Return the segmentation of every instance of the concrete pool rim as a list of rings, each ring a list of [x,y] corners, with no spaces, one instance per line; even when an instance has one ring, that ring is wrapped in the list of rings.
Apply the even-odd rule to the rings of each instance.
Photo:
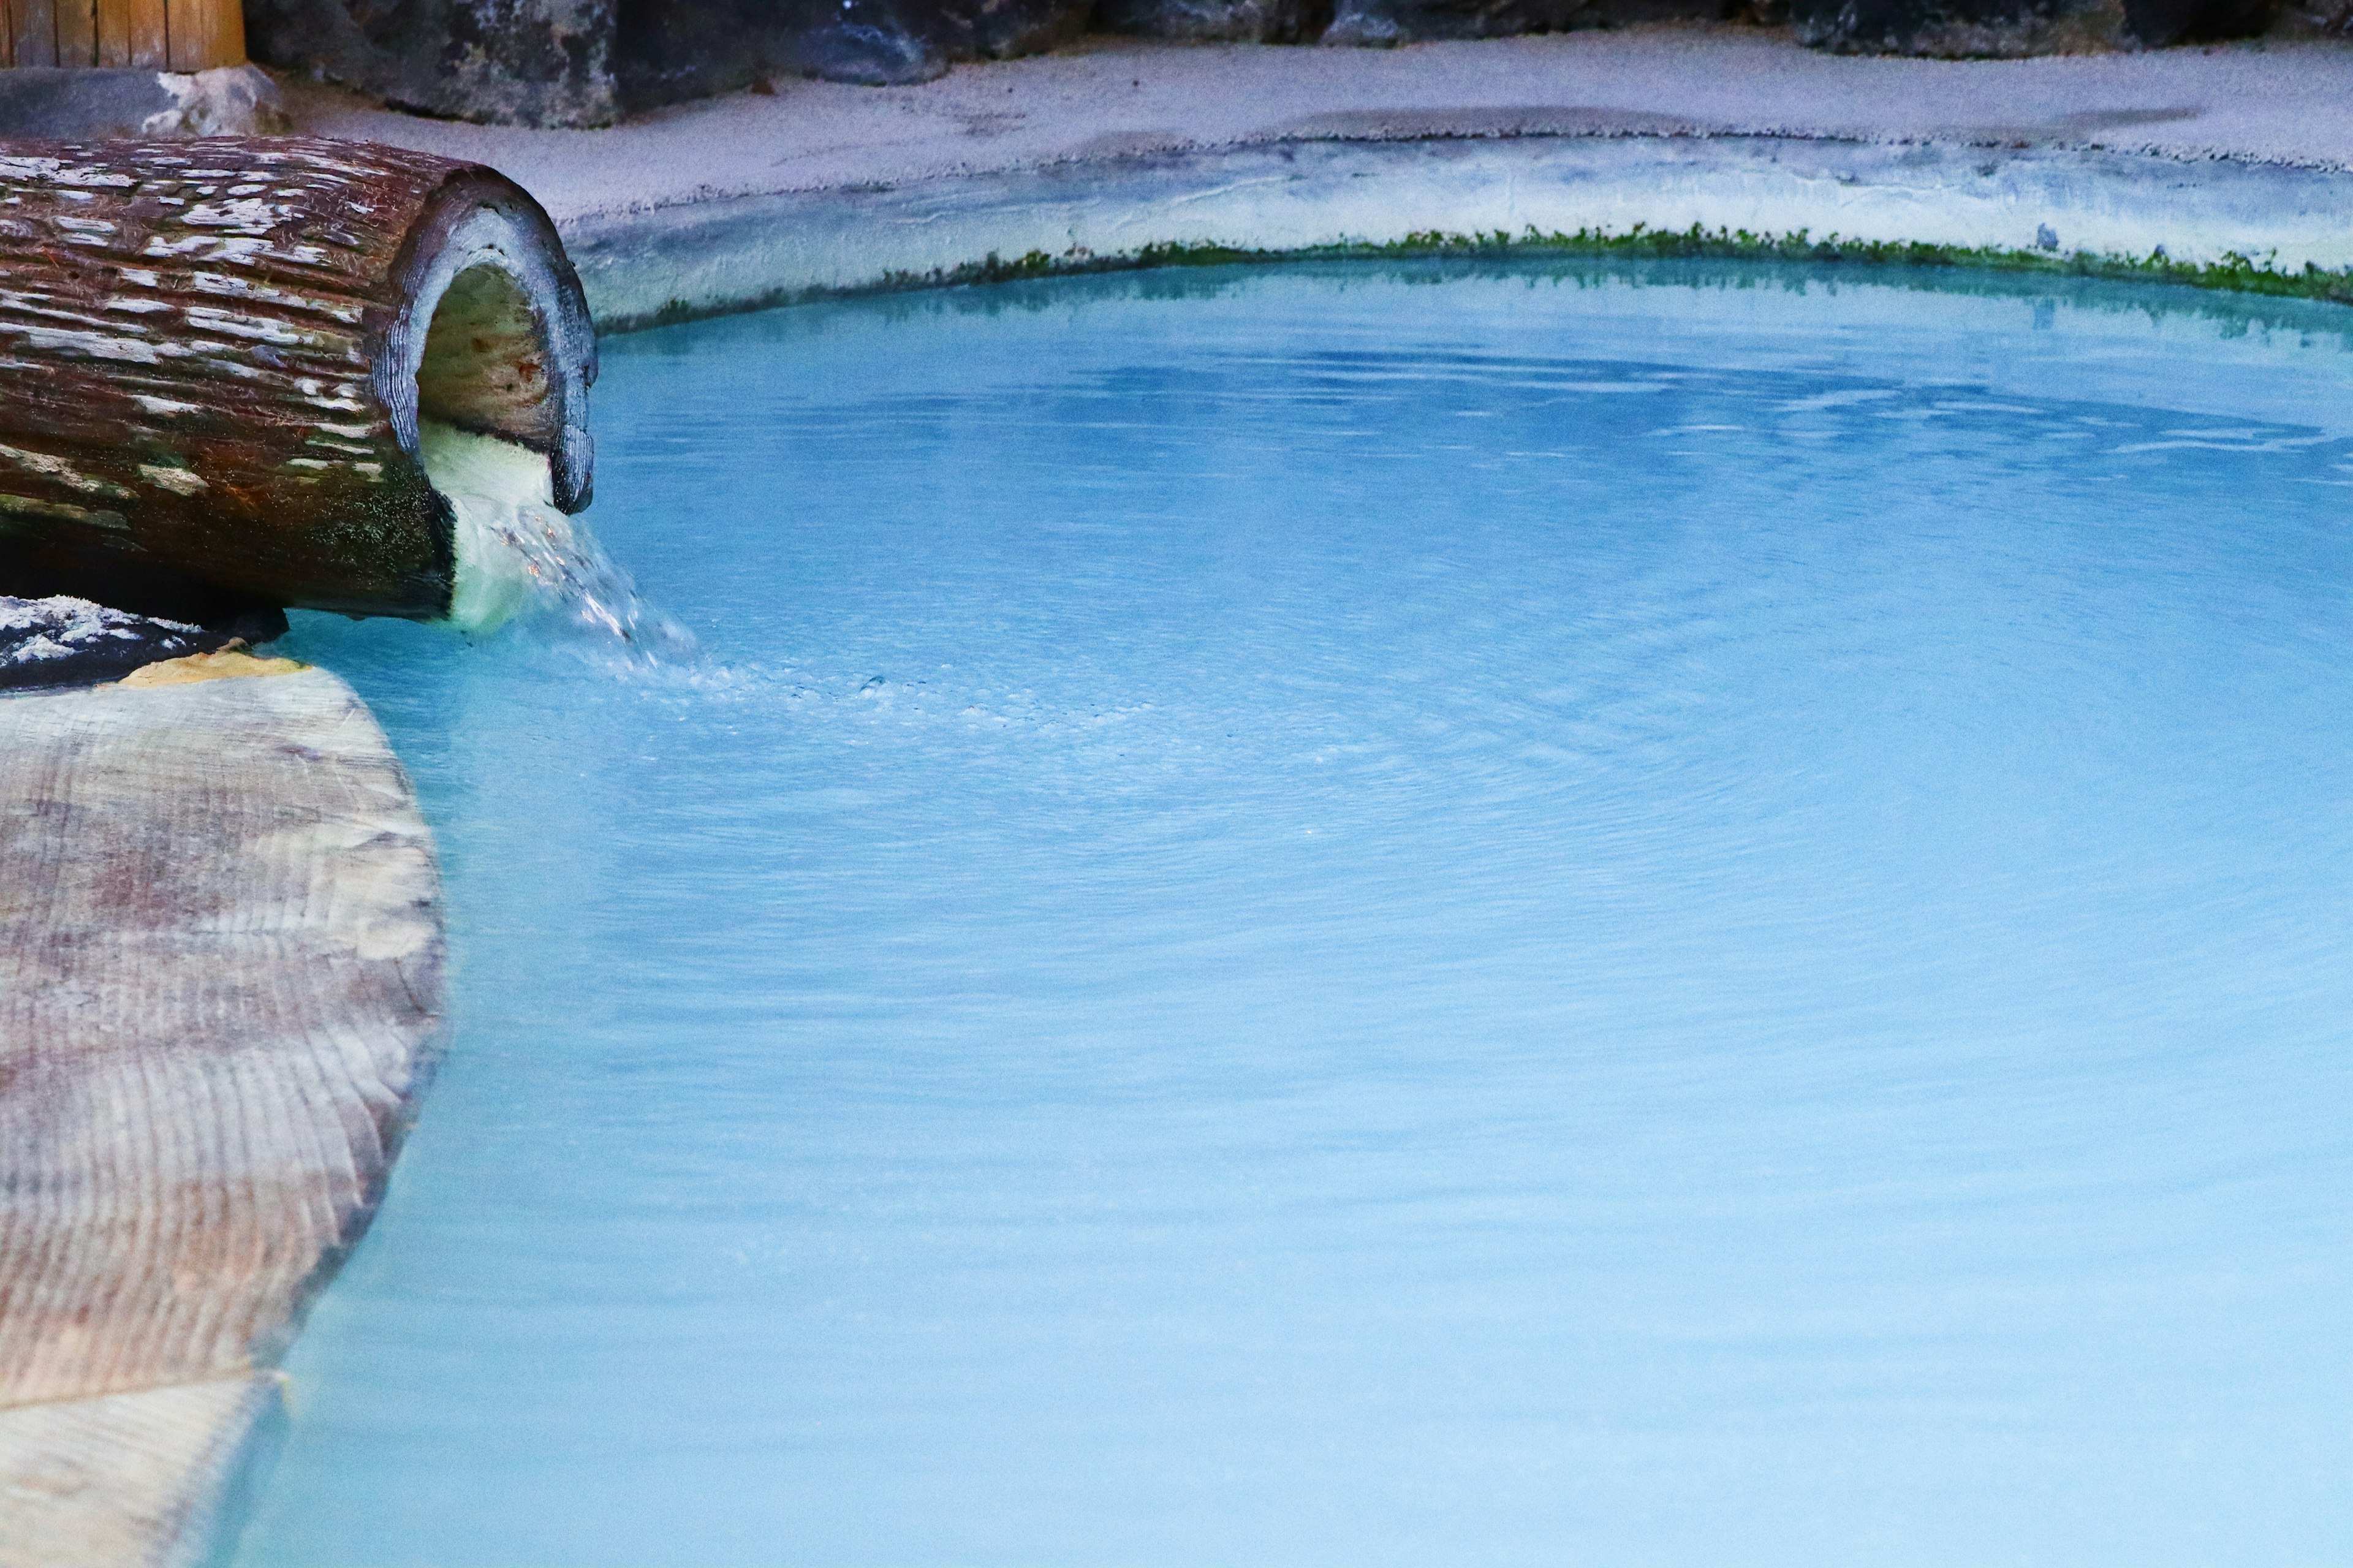
[[[1813,262],[1888,276],[1985,272],[2019,279],[2135,281],[2232,294],[2353,305],[2353,171],[2219,156],[2195,160],[2096,148],[1749,135],[1548,132],[1288,141],[1082,160],[909,182],[703,198],[558,219],[600,333],[617,333],[828,298],[1156,268],[1318,260],[1527,256]]]

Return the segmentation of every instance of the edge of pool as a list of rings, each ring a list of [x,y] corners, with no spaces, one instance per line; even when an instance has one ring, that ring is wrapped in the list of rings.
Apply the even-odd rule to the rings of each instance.
[[[490,163],[533,191],[572,248],[598,322],[610,331],[836,294],[1147,265],[1471,248],[1770,257],[2100,274],[2353,302],[2353,42],[2272,40],[2029,59],[1944,60],[1818,53],[1783,28],[1684,23],[1364,50],[1093,37],[1066,51],[961,66],[933,82],[880,89],[779,77],[757,91],[671,106],[594,132],[465,124],[411,116],[317,84],[287,82],[288,106],[303,129]]]
[[[1440,252],[1746,256],[1901,268],[1974,268],[2031,274],[2116,277],[2353,303],[2353,172],[2219,156],[2191,159],[2088,148],[1926,142],[1888,143],[1810,136],[1561,134],[1263,142],[1223,148],[1088,160],[896,184],[706,198],[559,222],[601,331],[616,332],[839,295],[1151,266]]]

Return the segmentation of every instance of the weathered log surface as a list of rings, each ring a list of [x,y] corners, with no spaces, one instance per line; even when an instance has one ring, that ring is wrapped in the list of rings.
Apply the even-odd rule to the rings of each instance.
[[[0,699],[0,1563],[171,1560],[151,1554],[47,1556],[25,1542],[113,1539],[145,1518],[195,1521],[254,1410],[254,1370],[269,1365],[371,1215],[438,1044],[442,952],[436,867],[406,781],[371,717],[342,681],[320,670],[142,689],[116,688]]]
[[[0,690],[86,685],[123,676],[145,665],[223,647],[235,639],[228,631],[214,632],[179,623],[140,617],[82,600],[65,598],[22,600],[0,595]]]
[[[561,508],[586,504],[590,465],[585,407],[595,343],[576,280],[546,216],[522,188],[489,169],[417,153],[319,139],[219,139],[185,142],[13,143],[0,151],[0,593],[75,595],[143,612],[193,619],[247,605],[289,605],[430,618],[447,610],[454,571],[449,512],[417,459],[419,413],[550,454]]]

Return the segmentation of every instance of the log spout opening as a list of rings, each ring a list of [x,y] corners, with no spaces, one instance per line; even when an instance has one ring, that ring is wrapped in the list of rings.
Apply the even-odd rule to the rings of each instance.
[[[586,396],[596,366],[594,333],[579,289],[557,241],[534,206],[523,214],[464,181],[420,223],[401,281],[405,305],[388,331],[377,370],[378,392],[402,449],[424,463],[423,429],[434,424],[507,441],[547,458],[554,506],[568,513],[585,510],[592,498],[593,447],[586,426]]]
[[[378,390],[397,441],[423,471],[448,529],[450,589],[439,619],[468,632],[487,632],[516,614],[532,595],[533,549],[547,547],[553,511],[574,514],[588,505],[592,496],[593,447],[586,427],[586,394],[596,365],[593,327],[560,247],[535,207],[522,212],[463,179],[421,219],[399,276],[405,305],[387,332],[378,363]]]
[[[511,603],[493,580],[515,565],[482,558],[501,531],[469,517],[464,482],[558,514],[579,511],[592,495],[586,394],[596,374],[596,338],[577,278],[546,215],[525,191],[491,169],[400,150],[306,138],[221,139],[192,142],[12,143],[0,156],[0,595],[84,596],[125,610],[215,625],[237,613],[297,607],[470,624],[469,610]]]

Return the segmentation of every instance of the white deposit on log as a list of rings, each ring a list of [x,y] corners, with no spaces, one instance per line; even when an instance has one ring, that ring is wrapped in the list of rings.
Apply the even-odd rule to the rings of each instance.
[[[453,626],[478,635],[497,629],[530,605],[545,575],[547,556],[577,554],[577,542],[570,519],[554,508],[549,458],[518,444],[427,420],[419,426],[420,458],[434,487],[450,505],[454,515],[455,582],[448,621]]]
[[[427,420],[419,425],[419,455],[429,479],[452,510],[456,577],[447,624],[470,635],[486,635],[522,616],[544,632],[575,631],[602,641],[618,641],[631,656],[664,658],[691,650],[691,637],[640,601],[628,576],[607,556],[586,527],[555,507],[551,458],[520,444]]]

